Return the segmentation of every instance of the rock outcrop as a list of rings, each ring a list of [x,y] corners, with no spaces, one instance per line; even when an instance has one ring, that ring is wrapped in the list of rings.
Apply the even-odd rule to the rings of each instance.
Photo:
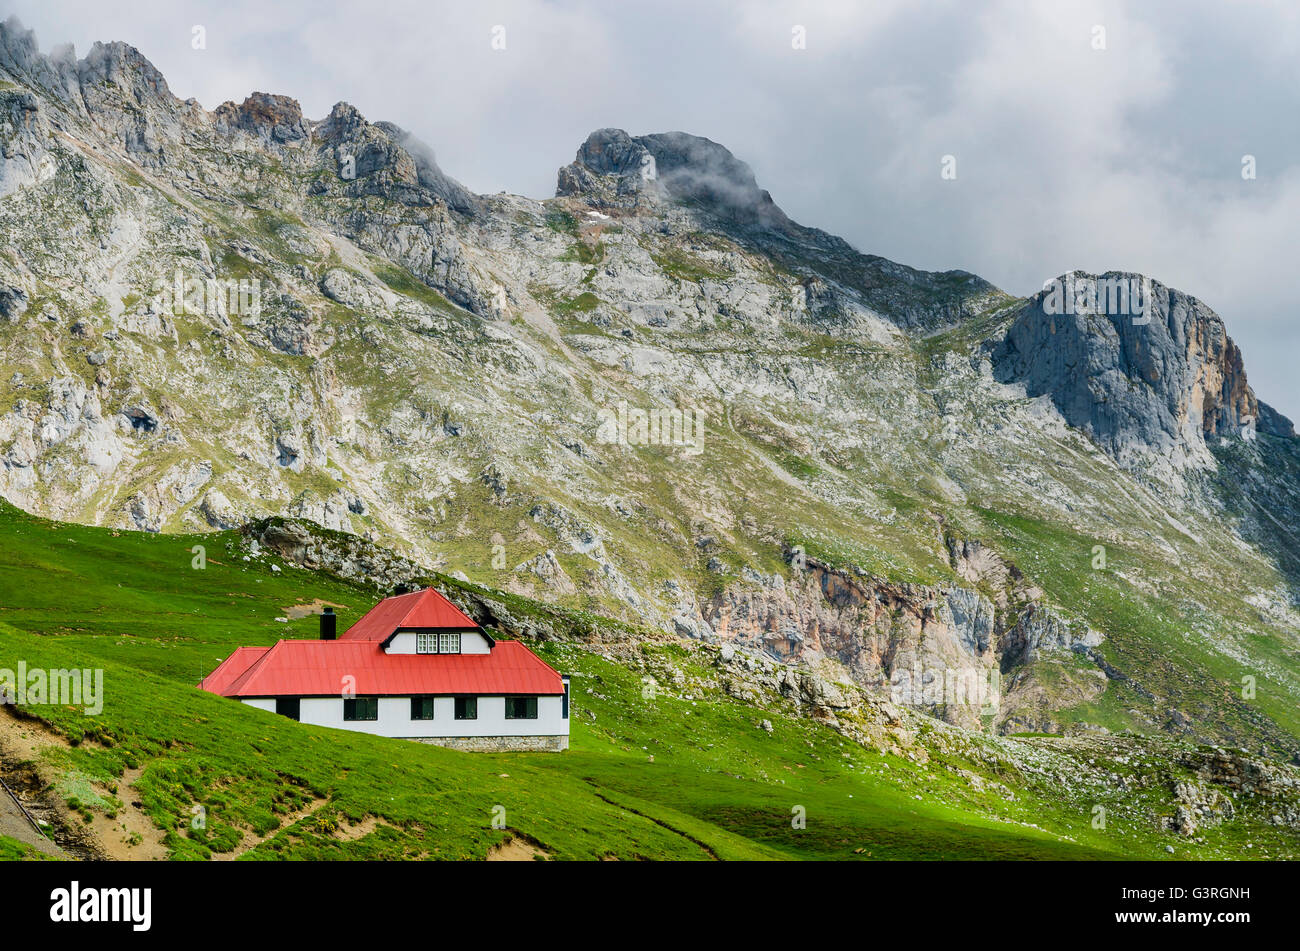
[[[1002,338],[990,345],[995,375],[1001,381],[1023,384],[1029,396],[1047,395],[1070,424],[1086,432],[1117,462],[1160,483],[1183,484],[1182,472],[1213,465],[1209,440],[1252,438],[1258,433],[1294,438],[1291,422],[1258,401],[1247,383],[1240,350],[1227,334],[1221,318],[1198,299],[1137,274],[1110,271],[1104,275],[1068,274],[1027,301]]]
[[[782,663],[830,671],[903,704],[923,709],[949,722],[978,729],[987,717],[1003,729],[1017,729],[1024,704],[1013,688],[1024,685],[1042,693],[1025,674],[1033,665],[1101,644],[1104,636],[1038,603],[1023,604],[1014,566],[1001,565],[1006,587],[993,593],[1000,605],[1018,605],[1008,614],[985,594],[969,588],[900,584],[831,568],[810,558],[788,581],[777,575],[751,583],[732,584],[705,602],[699,610],[710,640],[763,653]],[[1093,679],[1093,696],[1106,677],[1098,671]],[[978,543],[966,543],[961,551],[980,551]]]

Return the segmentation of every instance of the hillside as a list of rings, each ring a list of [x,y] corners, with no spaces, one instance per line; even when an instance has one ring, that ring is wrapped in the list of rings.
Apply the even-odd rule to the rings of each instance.
[[[81,527],[30,517],[5,506],[0,514],[0,635],[5,666],[20,656],[29,667],[104,669],[103,713],[36,705],[0,710],[0,763],[11,787],[25,776],[32,804],[50,807],[55,838],[72,851],[126,858],[482,858],[511,837],[555,858],[622,859],[1280,857],[1295,855],[1300,808],[1300,772],[1225,751],[1132,737],[1008,739],[971,734],[767,661],[757,654],[732,656],[686,639],[659,636],[442,579],[442,587],[476,613],[492,608],[504,619],[501,637],[528,626],[545,636],[529,645],[575,678],[572,749],[564,754],[475,754],[307,726],[199,691],[193,682],[236,644],[315,636],[316,618],[290,609],[334,603],[345,625],[376,598],[373,587],[302,568],[265,550],[253,556],[250,535],[174,536]],[[321,548],[366,551],[365,543],[312,529]],[[192,568],[194,544],[206,545],[206,568]],[[491,827],[496,806],[505,806],[505,830]],[[804,807],[807,828],[792,828],[795,807]]]
[[[1078,758],[1128,756],[1119,750],[1228,746],[1282,771],[1300,755],[1300,445],[1291,422],[1256,398],[1223,318],[1192,294],[1127,271],[1061,276],[1070,287],[1118,281],[1143,287],[1143,314],[1061,306],[1049,290],[1019,299],[964,271],[925,273],[791,220],[725,146],[690,134],[595,130],[559,172],[553,198],[473,194],[440,168],[427,144],[342,102],[313,120],[288,96],[258,92],[212,109],[178,98],[140,52],[123,43],[96,44],[84,57],[44,52],[13,19],[0,26],[0,492],[20,510],[58,521],[51,574],[16,549],[3,605],[12,643],[144,670],[159,700],[105,715],[103,730],[140,739],[134,758],[172,743],[213,756],[213,775],[239,775],[204,739],[228,729],[262,751],[298,735],[287,724],[244,725],[219,704],[207,725],[161,714],[195,702],[185,690],[231,646],[304,630],[309,622],[273,618],[318,597],[360,610],[388,585],[356,587],[287,569],[278,578],[231,561],[197,585],[185,571],[194,543],[221,561],[240,527],[271,516],[312,523],[385,546],[446,583],[577,621],[544,648],[591,680],[594,723],[572,757],[528,767],[615,822],[632,822],[598,796],[636,790],[655,742],[676,743],[698,783],[659,806],[753,844],[778,795],[882,782],[874,799],[904,808],[921,765],[883,767],[836,730],[797,717],[756,736],[748,705],[723,698],[736,656],[881,702],[904,676],[998,678],[1002,689],[992,708],[922,697],[896,713],[900,731],[1089,772]],[[1086,849],[1121,851],[1047,794],[1057,767],[1020,765],[1009,787],[1052,819],[996,813],[997,793],[969,789],[925,817],[960,851],[956,814],[1036,822]],[[708,704],[712,749],[680,734],[688,699],[664,699],[671,717],[598,687],[676,664]],[[306,761],[286,772],[360,821],[377,802]],[[115,738],[113,748],[67,752],[89,776],[118,776],[132,746]],[[647,820],[619,854],[668,853],[665,827]],[[591,841],[520,824],[522,832],[566,855],[590,854]],[[229,801],[299,802],[266,774]],[[723,823],[734,782],[768,805]],[[170,829],[185,797],[140,799]],[[401,749],[421,778],[447,754]],[[460,853],[482,852],[493,836],[463,830]],[[852,821],[883,835],[885,821],[868,810]],[[348,737],[357,757],[397,755]],[[1010,739],[1026,732],[1061,737],[1038,745]],[[463,769],[517,772],[489,759]],[[777,828],[763,847],[793,850]],[[1152,754],[1175,772],[1182,753]],[[1132,846],[1160,852],[1161,833]]]

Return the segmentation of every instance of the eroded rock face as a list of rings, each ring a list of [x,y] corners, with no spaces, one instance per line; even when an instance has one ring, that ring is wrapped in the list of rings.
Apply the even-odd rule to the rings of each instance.
[[[282,144],[303,140],[310,135],[309,123],[304,119],[299,103],[290,97],[259,92],[254,92],[238,105],[232,102],[223,103],[214,110],[215,123],[218,131],[228,133],[237,129],[258,137],[268,144]]]
[[[1036,604],[1031,604],[1016,620],[1014,625],[1002,634],[999,645],[1004,672],[1031,663],[1046,652],[1069,652],[1085,653],[1085,649],[1099,646],[1104,639],[1101,633],[1079,623],[1070,623],[1055,613]]]
[[[950,538],[948,542],[950,560],[958,576],[973,586],[982,586],[994,592],[994,602],[1000,608],[1005,608],[1010,603],[1036,601],[1044,596],[1043,590],[1029,582],[1019,568],[1005,559],[994,549],[977,540]]]
[[[1240,350],[1228,336],[1220,317],[1200,300],[1134,273],[1110,272],[1101,276],[1077,273],[1057,279],[1064,287],[1143,288],[1140,305],[1120,305],[1117,297],[1102,291],[1087,312],[1060,312],[1073,306],[1047,288],[1030,298],[1001,340],[989,344],[995,375],[1000,381],[1023,384],[1028,396],[1048,395],[1069,423],[1086,432],[1124,467],[1181,485],[1184,470],[1213,466],[1208,439],[1253,437],[1255,430],[1278,436],[1294,435],[1290,422],[1259,402],[1247,383]]]
[[[1008,662],[1004,653],[1005,636],[994,604],[981,592],[959,587],[942,588],[892,583],[866,576],[850,575],[809,560],[806,569],[787,581],[775,576],[760,587],[733,584],[701,606],[701,615],[715,639],[740,647],[760,650],[782,663],[818,668],[828,661],[858,684],[875,689],[962,726],[978,727],[983,716],[995,714],[1001,703],[1001,672],[1037,660],[1039,655],[1021,649]],[[1046,652],[1070,650],[1068,640],[1044,637],[1034,641],[1037,648]],[[1055,625],[1065,629],[1065,624],[1040,607],[1038,616],[1051,616]],[[1020,622],[1028,629],[1039,629],[1031,620]]]
[[[1112,673],[1086,666],[1105,637],[1099,632],[1025,596],[1043,592],[1026,587],[1017,567],[990,556],[977,540],[953,540],[958,564],[975,562],[985,569],[971,576],[983,589],[900,584],[836,570],[812,560],[791,579],[754,577],[750,582],[730,586],[700,607],[703,635],[679,624],[679,632],[749,651],[760,651],[779,662],[832,673],[900,703],[921,709],[956,725],[975,729],[990,721],[1001,731],[1060,730],[1051,713],[1065,704],[1097,699]]]
[[[49,178],[54,174],[55,164],[48,154],[50,130],[37,98],[29,92],[0,89],[0,199],[18,190]]]

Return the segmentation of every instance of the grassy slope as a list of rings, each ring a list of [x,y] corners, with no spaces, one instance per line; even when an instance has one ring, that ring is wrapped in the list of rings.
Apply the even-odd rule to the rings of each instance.
[[[691,701],[667,691],[643,701],[639,674],[570,643],[539,646],[552,662],[576,675],[572,751],[562,755],[478,755],[302,725],[197,691],[191,684],[234,646],[314,634],[314,617],[279,624],[285,606],[319,597],[339,604],[345,626],[370,604],[374,595],[294,568],[273,572],[265,561],[246,563],[225,551],[231,535],[195,537],[136,534],[48,522],[4,506],[0,521],[0,666],[103,666],[106,706],[98,718],[62,706],[29,709],[76,742],[51,754],[61,793],[83,808],[111,815],[122,808],[116,784],[126,769],[142,769],[131,794],[165,832],[173,856],[199,859],[237,847],[243,833],[269,837],[249,857],[481,857],[507,833],[490,828],[493,807],[505,805],[508,824],[560,857],[750,858],[1087,857],[1158,854],[1161,838],[1153,832],[1121,844],[1089,830],[1086,811],[1057,806],[1047,796],[1021,795],[1014,804],[975,791],[934,761],[928,767],[858,746],[814,722],[762,710],[776,727],[771,736],[755,727],[761,711],[720,696]],[[369,816],[379,817],[378,829],[352,842],[334,834]],[[206,570],[191,569],[190,545],[202,542],[210,555]],[[190,828],[195,803],[207,809],[206,829]],[[796,805],[808,812],[807,830],[790,828]],[[694,662],[676,647],[662,646],[680,666]]]
[[[0,835],[0,861],[29,860],[50,860],[51,857],[15,839]]]

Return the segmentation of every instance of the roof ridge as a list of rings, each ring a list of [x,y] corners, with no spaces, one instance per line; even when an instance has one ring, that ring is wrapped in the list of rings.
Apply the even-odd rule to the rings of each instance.
[[[350,641],[361,640],[384,641],[399,629],[471,630],[486,633],[481,626],[435,585],[431,584],[417,590],[385,598],[375,605],[342,633],[338,640]]]

